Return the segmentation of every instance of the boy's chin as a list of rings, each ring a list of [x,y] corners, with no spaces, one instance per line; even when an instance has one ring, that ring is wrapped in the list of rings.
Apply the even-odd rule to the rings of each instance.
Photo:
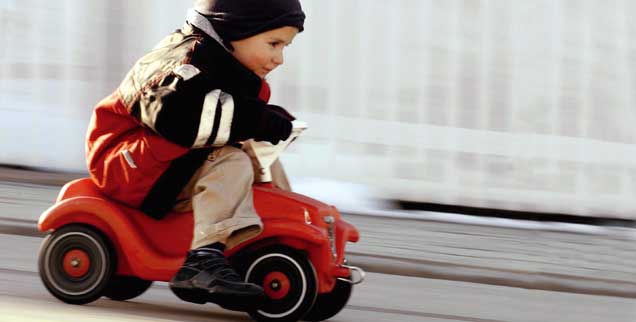
[[[267,75],[268,75],[273,71],[271,70],[263,70],[258,73],[256,73],[260,78],[265,79],[266,79]]]

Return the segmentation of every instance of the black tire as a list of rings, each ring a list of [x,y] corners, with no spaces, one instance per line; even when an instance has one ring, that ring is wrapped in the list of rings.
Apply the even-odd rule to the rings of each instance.
[[[42,243],[39,254],[39,275],[44,285],[51,294],[62,301],[71,304],[84,304],[92,302],[101,297],[113,274],[116,267],[115,258],[107,240],[95,230],[86,226],[76,225],[69,225],[55,231],[46,237]]]
[[[308,321],[324,321],[334,316],[342,310],[346,305],[352,293],[353,285],[350,283],[339,280],[337,280],[333,290],[329,293],[319,294],[311,310],[304,316],[303,320]]]
[[[152,284],[152,281],[145,280],[132,276],[124,276],[114,275],[111,279],[104,291],[103,295],[115,301],[124,301],[132,299],[139,296],[149,289]]]
[[[283,246],[275,246],[260,250],[239,265],[239,269],[247,281],[263,287],[265,291],[265,300],[260,309],[248,312],[253,319],[259,322],[294,322],[300,320],[312,307],[317,296],[317,279],[314,267],[305,255],[294,249]]]

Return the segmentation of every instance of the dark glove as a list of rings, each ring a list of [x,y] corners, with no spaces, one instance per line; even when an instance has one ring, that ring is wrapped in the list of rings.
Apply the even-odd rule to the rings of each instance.
[[[281,107],[273,105],[268,105],[263,108],[261,115],[259,124],[257,126],[254,137],[255,141],[267,141],[273,144],[278,144],[279,141],[284,141],[291,135],[292,129],[292,122],[295,118],[284,109]]]

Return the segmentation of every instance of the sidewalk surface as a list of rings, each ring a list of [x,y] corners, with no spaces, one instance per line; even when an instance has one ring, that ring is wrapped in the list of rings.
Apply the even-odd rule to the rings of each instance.
[[[438,220],[376,216],[361,214],[343,214],[344,219],[355,225],[361,232],[361,241],[348,247],[350,262],[371,271],[413,276],[466,281],[536,289],[543,289],[636,298],[636,229],[609,227],[573,232],[522,229],[449,222]],[[52,174],[13,169],[0,168],[0,233],[35,233],[35,224],[40,213],[53,203],[62,183],[83,175],[79,174]]]

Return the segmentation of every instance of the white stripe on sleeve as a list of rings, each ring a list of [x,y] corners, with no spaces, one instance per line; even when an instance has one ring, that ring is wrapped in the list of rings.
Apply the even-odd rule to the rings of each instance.
[[[221,102],[222,112],[220,120],[219,127],[216,137],[213,143],[214,146],[220,146],[225,145],[228,141],[230,136],[230,132],[233,119],[234,109],[234,104],[233,97],[229,94],[225,93],[221,93],[220,98]]]
[[[197,148],[204,147],[206,143],[210,137],[213,129],[217,105],[221,94],[220,90],[217,89],[212,91],[207,94],[204,100],[202,112],[197,136],[195,141],[192,148]]]

